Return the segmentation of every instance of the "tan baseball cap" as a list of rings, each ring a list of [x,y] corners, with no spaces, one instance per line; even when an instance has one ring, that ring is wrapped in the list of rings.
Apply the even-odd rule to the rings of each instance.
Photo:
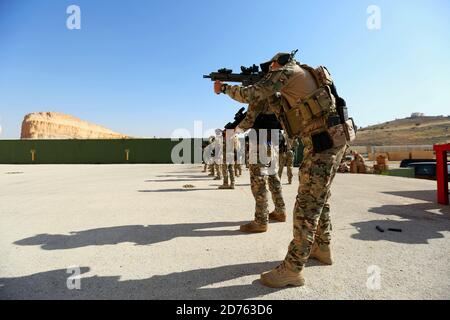
[[[262,71],[266,73],[269,71],[269,68],[273,61],[279,61],[280,58],[285,57],[286,57],[286,60],[290,60],[287,58],[291,56],[291,54],[290,53],[284,52],[279,52],[270,60],[266,62],[261,63],[260,66]]]

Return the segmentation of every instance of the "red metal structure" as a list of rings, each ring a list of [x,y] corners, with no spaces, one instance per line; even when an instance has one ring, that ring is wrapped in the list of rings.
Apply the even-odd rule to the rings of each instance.
[[[447,152],[450,152],[450,144],[445,144],[441,145],[435,145],[434,148],[436,155],[436,173],[438,186],[437,190],[438,196],[438,203],[440,204],[449,205],[448,171],[447,160]]]

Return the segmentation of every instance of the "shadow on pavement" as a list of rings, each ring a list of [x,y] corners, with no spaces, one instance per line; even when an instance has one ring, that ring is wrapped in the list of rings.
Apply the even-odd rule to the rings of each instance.
[[[199,178],[195,179],[169,179],[151,180],[147,180],[144,182],[190,182],[201,181],[205,181],[212,180],[212,178]]]
[[[191,189],[189,188],[178,188],[164,189],[146,190],[138,190],[138,192],[143,193],[159,193],[172,192],[176,192],[203,191],[207,191],[216,190],[215,188],[211,189],[212,188],[206,189],[208,188],[195,188],[195,187]]]
[[[428,202],[415,203],[402,205],[384,205],[372,208],[368,212],[383,215],[394,215],[403,219],[401,220],[396,220],[382,219],[355,223],[351,224],[360,232],[352,236],[352,238],[361,240],[376,241],[382,240],[401,243],[414,244],[427,244],[429,239],[435,239],[444,238],[443,232],[450,231],[450,207],[437,204],[435,198],[435,191],[431,190],[424,190],[422,191],[404,191],[382,192],[384,193],[401,197],[415,199]],[[387,231],[388,228],[402,229],[402,232],[397,232]],[[376,229],[377,225],[385,230],[385,232],[381,232]]]
[[[435,190],[417,190],[413,191],[398,191],[382,192],[383,194],[387,194],[401,197],[420,200],[430,202],[436,202],[437,200],[437,191]]]
[[[154,177],[161,178],[178,178],[176,177],[183,178],[191,178],[195,180],[200,179],[207,177],[209,177],[205,174],[201,175],[158,175]]]
[[[246,234],[239,231],[237,227],[246,222],[215,222],[211,223],[176,224],[170,225],[151,225],[147,226],[139,225],[122,226],[102,228],[73,232],[68,235],[58,234],[41,234],[14,242],[14,244],[24,246],[35,246],[40,245],[43,250],[61,250],[78,248],[90,246],[112,245],[122,243],[133,243],[136,245],[149,245],[168,241],[180,237],[204,237],[227,236],[237,236]],[[203,230],[201,229],[222,228],[224,227],[236,227],[236,230]]]
[[[260,273],[265,272],[275,267],[280,262],[265,262],[263,263],[254,263],[225,266],[172,273],[167,275],[156,275],[146,279],[121,281],[121,276],[95,276],[85,277],[84,274],[91,270],[87,267],[81,267],[81,273],[80,290],[69,290],[67,286],[68,278],[73,274],[68,274],[64,269],[49,271],[21,277],[9,278],[0,278],[0,299],[210,299],[230,299],[237,300],[255,298],[278,291],[274,289],[266,288],[257,281]],[[255,280],[251,283],[243,283],[238,285],[224,286],[221,282],[237,279],[244,276],[252,276]],[[204,288],[216,284],[216,287]]]

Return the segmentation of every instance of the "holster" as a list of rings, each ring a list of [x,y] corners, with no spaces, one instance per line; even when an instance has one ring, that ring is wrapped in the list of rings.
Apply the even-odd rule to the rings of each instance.
[[[356,136],[353,120],[354,119],[348,119],[348,120],[341,124],[329,127],[327,131],[331,138],[334,147],[342,146],[346,144],[355,140]]]

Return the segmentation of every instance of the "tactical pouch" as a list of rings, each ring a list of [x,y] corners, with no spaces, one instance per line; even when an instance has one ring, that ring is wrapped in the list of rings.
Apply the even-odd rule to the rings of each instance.
[[[346,125],[347,135],[348,142],[351,142],[355,140],[356,138],[356,133],[357,129],[355,124],[353,120],[353,118],[348,118],[350,119],[346,121]]]
[[[296,106],[300,111],[304,121],[307,122],[312,119],[321,117],[329,113],[335,109],[335,100],[328,86],[323,86],[318,89],[306,98],[299,102],[300,103]]]
[[[336,147],[342,146],[346,144],[355,140],[356,136],[353,121],[354,120],[350,119],[345,122],[345,123],[333,126],[328,128],[328,133],[331,138],[333,142],[333,146]]]
[[[307,123],[314,119],[316,119],[324,116],[335,110],[335,100],[332,95],[329,86],[319,88],[305,99],[301,101],[296,105],[294,107],[285,109],[284,123],[290,137],[292,137],[300,135],[302,127]]]
[[[302,125],[302,117],[300,113],[300,109],[298,108],[293,108],[291,109],[285,113],[285,119],[284,123],[288,124],[285,127],[289,137],[292,137],[297,136],[301,133]]]

